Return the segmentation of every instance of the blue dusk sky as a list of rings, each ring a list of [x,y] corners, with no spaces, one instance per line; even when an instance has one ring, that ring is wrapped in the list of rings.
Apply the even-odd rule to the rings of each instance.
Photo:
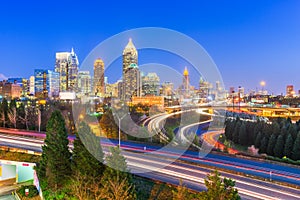
[[[21,77],[28,78],[32,75],[35,68],[54,69],[55,59],[55,52],[68,51],[73,47],[81,63],[93,48],[106,39],[120,32],[139,27],[162,27],[175,30],[184,33],[200,43],[212,58],[218,67],[222,76],[227,89],[231,86],[244,86],[246,92],[250,89],[260,88],[259,83],[262,80],[266,81],[266,89],[275,94],[285,93],[286,84],[293,84],[296,90],[300,89],[300,0],[247,0],[167,1],[158,0],[146,1],[74,1],[64,0],[58,1],[54,0],[48,1],[18,1],[13,0],[0,3],[0,79],[7,77]],[[169,65],[183,71],[185,63],[173,60],[171,56],[163,56],[155,54],[147,55],[147,51],[140,53],[139,64],[150,62],[159,62],[163,59],[170,58]],[[121,75],[121,58],[114,63],[114,73],[108,74],[110,82],[116,81]]]

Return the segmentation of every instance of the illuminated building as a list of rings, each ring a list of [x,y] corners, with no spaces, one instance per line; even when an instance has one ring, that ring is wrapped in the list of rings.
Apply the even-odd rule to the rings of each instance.
[[[138,53],[133,43],[132,42],[131,38],[130,38],[128,43],[124,49],[123,52],[123,67],[122,71],[123,77],[123,84],[122,99],[129,99],[133,96],[140,96],[141,94],[141,86],[140,73],[138,67],[137,68],[138,62]]]
[[[292,85],[287,85],[286,88],[286,96],[289,97],[293,97],[295,93],[294,90],[294,86]]]
[[[59,96],[59,74],[60,73],[56,72],[50,70],[46,70],[46,86],[48,94],[48,97],[53,98],[54,98]]]
[[[11,83],[7,81],[0,81],[0,96],[2,97],[14,99],[12,98],[20,98],[22,94],[22,89],[20,85],[15,83]]]
[[[189,76],[189,73],[186,66],[183,73],[183,77],[182,84],[179,88],[179,94],[184,98],[186,98],[190,97],[191,91]]]
[[[29,89],[28,80],[24,78],[8,78],[7,82],[10,83],[19,85],[21,88],[21,95],[23,96],[27,96],[29,92]]]
[[[167,81],[163,83],[162,86],[162,95],[166,98],[171,98],[173,94],[174,86],[174,84],[170,82],[167,82]]]
[[[105,89],[105,97],[118,97],[118,88],[119,82],[118,82],[111,84],[107,83],[105,87],[106,91]]]
[[[132,105],[143,104],[141,105],[151,106],[155,105],[160,106],[164,106],[164,97],[162,96],[147,96],[139,97],[133,96],[132,99]]]
[[[199,87],[199,98],[204,99],[202,100],[206,100],[208,98],[209,94],[210,86],[209,82],[205,81],[202,76],[201,78],[200,76]]]
[[[76,89],[77,84],[78,66],[79,64],[77,56],[74,52],[73,47],[71,52],[64,52],[56,53],[55,73],[57,71],[60,75],[60,92],[71,91],[75,91]]]
[[[59,95],[59,74],[60,73],[49,70],[39,69],[35,69],[34,74],[34,86],[35,96],[38,98],[45,98],[49,97],[51,98],[60,96]]]
[[[99,58],[95,60],[94,65],[94,84],[93,82],[94,87],[93,91],[96,96],[103,97],[105,93],[104,75],[104,61]]]
[[[130,64],[125,75],[125,82],[123,82],[124,87],[125,99],[127,100],[134,96],[141,96],[142,88],[141,76],[140,71],[138,67],[135,63],[131,63],[133,64]]]
[[[36,94],[35,93],[35,83],[34,76],[30,76],[29,83],[29,93],[32,95]]]
[[[91,91],[91,79],[90,72],[88,71],[79,71],[78,74],[78,94],[83,95],[88,95]]]
[[[142,93],[144,96],[147,95],[151,95],[158,96],[159,94],[160,79],[156,73],[148,73],[147,75],[142,77]]]
[[[47,75],[46,70],[40,69],[36,69],[34,70],[35,88],[35,96],[38,98],[44,98],[48,97],[47,84],[46,79],[47,81]]]

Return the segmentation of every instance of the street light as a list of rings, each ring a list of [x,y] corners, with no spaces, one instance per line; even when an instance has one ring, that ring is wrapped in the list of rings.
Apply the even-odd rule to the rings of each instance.
[[[126,116],[128,116],[126,115],[131,113],[125,113],[120,119],[119,116],[117,114],[113,114],[118,118],[118,125],[119,123],[118,128],[119,128],[118,133],[118,145],[120,149],[121,147],[121,120]]]

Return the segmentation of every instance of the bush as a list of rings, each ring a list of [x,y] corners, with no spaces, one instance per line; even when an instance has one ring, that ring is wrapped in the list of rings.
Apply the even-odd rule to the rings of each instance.
[[[33,185],[23,185],[18,191],[19,194],[24,197],[30,197],[30,198],[33,197],[37,196],[39,194],[37,188]],[[29,194],[26,196],[25,193],[25,189],[29,189]]]

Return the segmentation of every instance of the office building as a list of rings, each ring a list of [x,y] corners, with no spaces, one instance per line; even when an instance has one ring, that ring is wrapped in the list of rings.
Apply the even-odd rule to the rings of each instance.
[[[55,73],[56,72],[58,72],[60,76],[60,80],[59,82],[60,88],[60,92],[71,91],[76,91],[77,82],[78,68],[79,63],[78,60],[77,56],[72,48],[71,52],[62,52],[56,53]]]
[[[286,96],[289,97],[293,97],[295,93],[294,90],[294,86],[292,85],[287,85],[286,88]]]
[[[123,84],[122,99],[129,99],[133,96],[140,96],[141,94],[141,78],[139,70],[137,66],[138,64],[138,53],[131,39],[132,38],[130,38],[128,43],[124,49],[123,52],[123,70],[122,68],[123,76]]]
[[[143,96],[150,95],[158,96],[159,95],[160,79],[156,73],[148,73],[147,75],[142,77],[142,92]]]
[[[105,93],[104,75],[104,63],[102,59],[98,58],[94,63],[94,81],[93,85],[94,89],[93,90],[95,95],[101,97],[103,97]]]
[[[91,92],[91,79],[90,72],[88,71],[79,71],[78,74],[78,94],[81,95],[89,95]]]

